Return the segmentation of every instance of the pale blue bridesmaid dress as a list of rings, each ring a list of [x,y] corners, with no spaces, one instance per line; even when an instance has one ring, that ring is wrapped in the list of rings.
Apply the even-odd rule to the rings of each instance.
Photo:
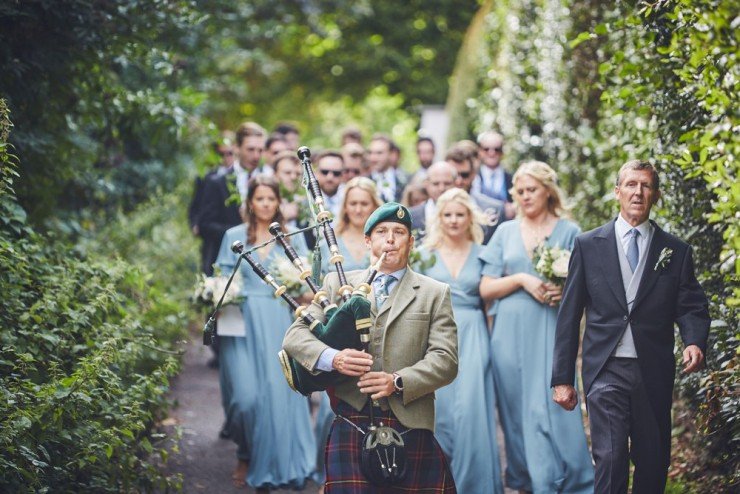
[[[246,337],[220,337],[220,380],[223,404],[231,437],[238,445],[237,457],[250,462],[246,482],[253,487],[290,488],[301,489],[314,472],[316,463],[316,441],[313,433],[307,399],[290,389],[285,379],[277,355],[281,348],[285,332],[292,322],[291,310],[282,299],[274,297],[273,290],[256,275],[245,260],[240,266],[243,282],[243,294],[247,297],[241,306],[245,322]],[[246,225],[239,225],[230,229],[225,233],[217,260],[223,274],[229,275],[238,258],[229,248],[235,240],[243,241],[246,249],[252,248],[246,241]],[[252,256],[269,270],[271,263],[279,256],[285,256],[281,248],[273,245],[266,257],[263,249],[254,252]],[[298,254],[305,256],[306,248],[302,234],[289,237]]]
[[[586,440],[580,410],[566,411],[553,402],[550,384],[557,314],[557,308],[539,303],[523,289],[519,289],[495,302],[491,312],[494,316],[491,346],[497,405],[505,439],[507,465],[506,472],[506,483],[509,488],[531,491],[536,494],[547,493],[593,493],[593,467]],[[513,220],[500,225],[479,258],[484,262],[483,275],[499,278],[523,272],[537,276],[523,243],[520,220]],[[546,244],[572,250],[575,237],[580,233],[579,226],[560,218]]]
[[[458,332],[458,376],[452,383],[436,391],[435,410],[435,435],[443,450],[451,461],[451,467],[458,493],[503,493],[498,448],[496,438],[495,397],[490,355],[489,335],[479,293],[482,265],[478,257],[483,247],[474,243],[457,278],[453,277],[436,251],[431,252],[436,258],[435,264],[423,273],[451,287],[452,305]]]

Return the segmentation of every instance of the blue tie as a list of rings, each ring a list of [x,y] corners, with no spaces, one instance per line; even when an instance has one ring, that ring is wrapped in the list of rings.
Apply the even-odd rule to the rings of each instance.
[[[626,254],[627,259],[631,269],[633,273],[636,268],[639,261],[639,249],[638,245],[637,240],[640,234],[639,230],[632,228],[628,233],[631,237]]]
[[[391,284],[395,279],[395,277],[389,274],[385,275],[380,275],[378,278],[378,287],[375,294],[376,300],[376,305],[379,310],[385,301],[389,296],[389,289]]]

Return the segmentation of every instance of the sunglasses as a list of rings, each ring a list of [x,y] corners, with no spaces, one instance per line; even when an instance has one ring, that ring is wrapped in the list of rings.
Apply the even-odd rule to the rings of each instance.
[[[349,175],[360,175],[362,170],[358,169],[346,168],[342,171],[346,174]]]
[[[468,179],[471,176],[472,172],[458,172],[458,176],[464,179]]]
[[[503,147],[499,146],[500,147],[481,147],[481,148],[484,152],[495,151],[496,153],[500,153],[503,151]]]
[[[342,171],[340,171],[322,169],[317,170],[323,175],[326,176],[330,175],[330,174],[337,178],[341,177],[342,173]]]
[[[224,151],[222,152],[218,152],[219,155],[223,157],[224,156],[233,156],[234,154],[234,152],[232,151]]]

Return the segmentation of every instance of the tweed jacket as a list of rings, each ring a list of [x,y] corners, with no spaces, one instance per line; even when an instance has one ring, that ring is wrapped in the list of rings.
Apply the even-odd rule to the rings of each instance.
[[[434,391],[452,382],[457,375],[458,363],[458,347],[457,330],[452,310],[449,286],[414,272],[409,268],[379,312],[376,307],[373,294],[370,293],[372,326],[370,333],[374,361],[373,370],[381,370],[388,373],[397,373],[403,378],[404,390],[402,394],[388,397],[388,406],[405,427],[434,430]],[[283,344],[284,350],[307,369],[313,371],[322,352],[329,347],[314,336],[300,318],[288,329]],[[335,395],[359,411],[367,402],[368,396],[359,392],[358,378],[347,376],[335,388]],[[336,272],[326,276],[323,289],[335,300],[340,286]],[[348,282],[355,287],[367,278],[368,270],[347,272]],[[309,310],[320,321],[326,320],[318,304],[313,303]]]

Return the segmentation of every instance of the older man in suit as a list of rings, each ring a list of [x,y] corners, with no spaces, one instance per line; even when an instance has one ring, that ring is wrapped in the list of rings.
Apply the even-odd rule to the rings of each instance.
[[[375,259],[387,254],[372,287],[371,304],[370,354],[352,349],[333,349],[318,340],[302,320],[296,321],[287,332],[284,342],[285,351],[311,371],[337,371],[347,377],[330,392],[333,408],[337,415],[331,430],[326,451],[326,493],[370,493],[378,490],[361,473],[358,447],[369,424],[368,415],[372,403],[377,403],[375,417],[400,432],[406,445],[409,472],[403,482],[389,492],[437,492],[450,493],[456,490],[445,456],[433,436],[434,418],[434,391],[452,381],[457,373],[457,331],[452,312],[449,286],[414,272],[408,267],[408,257],[415,240],[410,232],[411,220],[409,211],[397,202],[380,206],[370,217],[365,226],[366,243]],[[335,272],[327,275],[323,289],[334,299],[340,286]],[[347,273],[349,283],[357,285],[369,275],[367,270]],[[321,309],[314,303],[310,309],[315,318],[323,318]]]
[[[589,414],[595,471],[595,493],[627,493],[630,458],[635,466],[632,493],[656,494],[664,491],[670,459],[671,406],[675,369],[674,350],[674,322],[678,325],[684,345],[683,356],[684,372],[695,372],[703,362],[710,322],[707,299],[695,276],[690,246],[659,228],[649,217],[651,206],[661,197],[657,171],[647,162],[635,160],[626,163],[619,171],[615,194],[621,208],[617,219],[576,238],[557,322],[552,380],[554,401],[571,411],[578,401],[574,385],[581,317],[585,308],[586,322],[583,345],[583,381]]]

